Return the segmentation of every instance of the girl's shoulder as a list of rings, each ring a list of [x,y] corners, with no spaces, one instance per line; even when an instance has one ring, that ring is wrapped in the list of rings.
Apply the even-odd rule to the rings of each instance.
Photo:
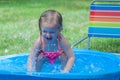
[[[60,43],[66,45],[64,44],[68,43],[65,37],[61,34],[60,35]]]
[[[60,34],[60,40],[65,41],[67,41],[63,34]]]
[[[41,49],[42,47],[42,39],[40,35],[35,42],[35,44],[36,44],[38,49]]]

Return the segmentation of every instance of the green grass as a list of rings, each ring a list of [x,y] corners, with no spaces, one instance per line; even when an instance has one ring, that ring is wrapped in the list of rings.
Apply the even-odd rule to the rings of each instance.
[[[53,9],[58,11],[62,14],[63,18],[63,25],[64,29],[62,33],[67,39],[71,45],[82,37],[87,35],[87,30],[89,22],[89,6],[91,2],[91,0],[0,0],[0,55],[5,55],[12,54],[29,52],[35,40],[39,35],[38,24],[38,20],[42,12],[49,9]],[[96,50],[112,52],[120,52],[120,40],[118,39],[98,39],[94,38],[91,42],[92,43],[91,48]],[[86,40],[79,45],[75,47],[85,48],[86,46]]]

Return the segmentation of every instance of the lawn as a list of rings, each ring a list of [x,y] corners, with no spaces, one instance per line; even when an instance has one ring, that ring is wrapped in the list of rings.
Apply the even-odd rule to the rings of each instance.
[[[91,2],[91,0],[0,0],[0,46],[0,55],[4,55],[20,53],[24,53],[29,52],[35,40],[39,35],[38,22],[38,20],[42,12],[49,9],[53,9],[58,11],[62,14],[63,18],[63,30],[62,32],[65,37],[66,37],[70,44],[71,45],[78,40],[87,35],[87,31],[89,23],[89,6]],[[120,52],[120,39],[114,39],[92,38],[91,45],[91,49],[103,51],[112,52]],[[88,41],[85,41],[75,47],[78,48],[86,48],[86,42]]]

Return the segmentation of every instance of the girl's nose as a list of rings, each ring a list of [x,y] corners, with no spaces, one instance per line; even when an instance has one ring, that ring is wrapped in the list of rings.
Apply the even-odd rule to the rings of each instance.
[[[50,38],[51,36],[51,34],[47,32],[46,35],[46,37]]]

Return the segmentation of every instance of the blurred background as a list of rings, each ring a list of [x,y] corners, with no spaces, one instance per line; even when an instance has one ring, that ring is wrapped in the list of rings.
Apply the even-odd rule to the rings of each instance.
[[[70,44],[71,45],[78,40],[82,38],[87,35],[87,31],[89,23],[89,11],[90,5],[92,0],[0,0],[0,55],[16,54],[23,53],[29,53],[34,42],[39,35],[38,21],[41,14],[43,12],[49,9],[57,10],[58,11],[62,14],[63,20],[63,30],[62,32],[63,34],[67,39]],[[120,53],[120,39],[112,39],[96,38],[92,38],[91,43],[91,49],[106,52],[111,52]],[[85,49],[87,45],[87,40],[83,42],[75,47],[76,48],[83,48]]]

